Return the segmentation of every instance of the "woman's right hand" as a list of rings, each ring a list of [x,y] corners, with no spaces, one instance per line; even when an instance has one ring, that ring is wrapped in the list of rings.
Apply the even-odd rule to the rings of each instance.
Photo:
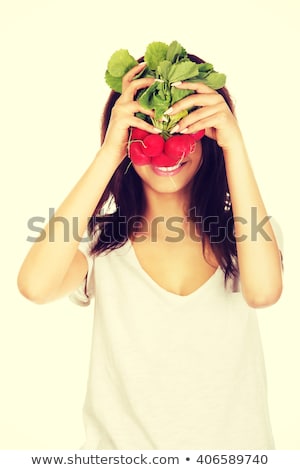
[[[138,90],[149,87],[156,80],[153,78],[148,78],[134,79],[135,76],[142,71],[146,64],[142,63],[137,65],[124,75],[122,82],[122,93],[112,109],[111,116],[105,138],[101,148],[108,152],[120,163],[127,154],[129,131],[129,127],[136,127],[144,130],[150,133],[156,134],[160,132],[155,127],[143,120],[135,116],[135,113],[140,112],[154,118],[154,111],[145,109],[135,100],[135,96]]]

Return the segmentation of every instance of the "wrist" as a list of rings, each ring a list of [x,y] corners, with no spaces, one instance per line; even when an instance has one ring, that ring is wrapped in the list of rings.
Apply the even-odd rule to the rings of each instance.
[[[118,150],[115,146],[111,147],[105,144],[103,144],[98,150],[95,156],[95,159],[99,159],[104,162],[105,162],[116,169],[125,157],[126,156],[126,152],[122,152]]]
[[[241,132],[239,131],[236,135],[231,138],[229,144],[222,147],[223,152],[224,156],[225,159],[230,158],[235,155],[239,155],[245,153],[246,153],[246,149],[244,141]]]

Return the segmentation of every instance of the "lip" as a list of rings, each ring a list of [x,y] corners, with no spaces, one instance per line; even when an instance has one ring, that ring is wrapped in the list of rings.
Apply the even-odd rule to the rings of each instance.
[[[169,171],[160,170],[160,167],[155,166],[151,165],[152,169],[154,173],[160,176],[173,176],[179,173],[185,165],[188,162],[184,162],[176,169]]]

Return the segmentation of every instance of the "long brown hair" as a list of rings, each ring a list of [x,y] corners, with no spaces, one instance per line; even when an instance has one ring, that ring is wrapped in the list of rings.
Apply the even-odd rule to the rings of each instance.
[[[228,186],[222,149],[218,145],[214,140],[204,136],[202,140],[202,162],[200,167],[193,179],[191,193],[190,218],[195,221],[196,229],[202,236],[204,250],[206,243],[210,243],[213,252],[225,276],[225,281],[229,277],[236,277],[238,273],[236,244],[234,235],[233,214],[230,206],[224,211],[226,193],[228,192]],[[88,234],[94,241],[90,252],[95,255],[113,250],[125,244],[128,239],[133,235],[135,222],[143,217],[146,207],[146,203],[141,179],[136,173],[127,156],[120,164],[114,173],[95,209],[93,214],[88,223]],[[101,145],[104,141],[113,106],[121,94],[112,90],[105,105],[102,118]],[[234,107],[227,88],[223,87],[217,91],[223,97],[230,109],[234,114]],[[107,215],[103,214],[102,208],[112,197],[116,208],[114,213]],[[189,58],[199,64],[205,61],[194,55],[188,54]]]

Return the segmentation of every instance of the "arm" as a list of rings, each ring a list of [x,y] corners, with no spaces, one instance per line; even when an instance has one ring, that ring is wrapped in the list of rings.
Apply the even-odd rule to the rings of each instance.
[[[144,110],[134,99],[137,90],[148,86],[154,82],[152,78],[132,80],[135,75],[141,71],[144,65],[140,64],[130,70],[123,78],[123,93],[117,101],[112,112],[108,130],[103,145],[86,171],[56,211],[54,217],[62,217],[69,228],[69,238],[65,240],[64,224],[59,222],[51,224],[54,231],[51,232],[49,223],[45,226],[42,239],[36,241],[29,251],[20,269],[18,277],[18,287],[23,296],[37,303],[43,303],[51,301],[73,290],[83,279],[87,271],[87,264],[83,255],[79,252],[78,247],[80,240],[72,234],[77,232],[81,239],[86,229],[89,217],[93,214],[99,200],[114,172],[127,153],[128,127],[133,126],[138,127],[152,133],[157,133],[156,128],[134,116],[137,111],[152,115],[152,111]],[[75,231],[72,230],[74,217],[76,218],[77,226]]]
[[[248,304],[254,307],[261,307],[271,305],[279,299],[282,289],[282,278],[281,257],[271,225],[251,167],[241,133],[236,120],[222,96],[202,83],[191,83],[185,82],[176,86],[187,89],[191,89],[197,92],[175,104],[169,114],[175,114],[180,111],[195,106],[201,107],[181,120],[175,131],[185,133],[193,133],[204,128],[206,136],[215,139],[223,151],[227,177],[231,198],[237,247],[241,286],[242,292]],[[258,228],[261,222],[261,229]]]
[[[68,240],[66,240],[65,225],[58,221],[52,224],[52,238],[50,238],[50,226],[49,222],[44,228],[43,239],[36,241],[29,251],[21,267],[18,277],[18,287],[21,293],[30,300],[37,303],[43,303],[51,301],[61,295],[59,291],[64,291],[64,279],[69,277],[70,287],[80,283],[86,273],[87,267],[80,256],[76,256],[79,240],[73,238],[73,217],[77,219],[79,237],[82,237],[87,225],[88,220],[116,167],[116,163],[105,150],[101,149],[89,167],[55,213],[54,217],[62,217],[69,228],[68,233]],[[69,268],[72,274],[68,275]]]
[[[235,221],[234,225],[237,244],[237,249],[242,293],[250,306],[257,307],[263,307],[275,303],[280,297],[282,290],[282,279],[281,258],[274,233],[254,176],[243,141],[241,140],[224,151],[225,165]]]

